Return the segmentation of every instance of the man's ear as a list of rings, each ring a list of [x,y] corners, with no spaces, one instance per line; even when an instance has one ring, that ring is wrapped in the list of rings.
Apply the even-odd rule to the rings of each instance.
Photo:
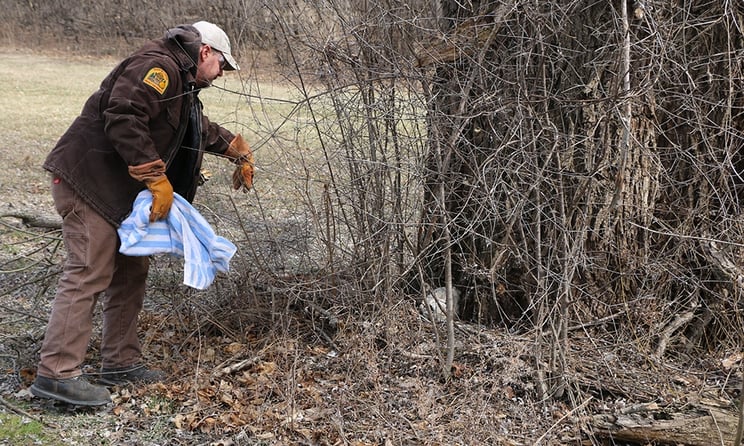
[[[199,52],[199,63],[200,63],[206,59],[209,55],[210,51],[210,47],[207,45],[201,45]]]

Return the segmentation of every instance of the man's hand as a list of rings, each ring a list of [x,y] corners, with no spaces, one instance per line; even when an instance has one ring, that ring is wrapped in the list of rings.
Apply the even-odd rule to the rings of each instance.
[[[149,220],[151,222],[161,219],[166,217],[172,205],[174,197],[174,192],[172,186],[165,173],[166,168],[165,163],[159,159],[154,161],[129,167],[129,174],[135,179],[144,183],[152,194],[153,198]]]
[[[146,181],[145,184],[152,194],[152,202],[149,220],[151,222],[165,218],[168,214],[174,199],[174,192],[171,184],[166,175],[163,175],[152,181]]]
[[[252,162],[241,162],[236,168],[233,174],[232,181],[234,190],[238,190],[242,187],[245,193],[252,188],[253,176],[254,171]]]
[[[232,180],[234,189],[237,190],[242,187],[244,191],[249,191],[252,187],[254,172],[254,159],[253,154],[248,144],[239,133],[231,142],[225,153],[225,155],[233,159],[237,166],[233,174]]]

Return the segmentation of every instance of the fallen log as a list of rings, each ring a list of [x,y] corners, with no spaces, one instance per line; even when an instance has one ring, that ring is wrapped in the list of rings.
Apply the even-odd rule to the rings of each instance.
[[[600,438],[642,444],[704,446],[720,445],[725,446],[734,446],[738,423],[738,414],[733,406],[716,402],[710,404],[702,403],[686,406],[685,411],[673,411],[653,403],[637,405],[614,414],[604,414],[594,415],[591,422],[594,435]]]
[[[61,229],[62,225],[61,217],[54,215],[37,215],[21,212],[9,212],[7,213],[0,214],[0,218],[4,218],[9,217],[19,219],[26,227],[35,227],[47,229]]]

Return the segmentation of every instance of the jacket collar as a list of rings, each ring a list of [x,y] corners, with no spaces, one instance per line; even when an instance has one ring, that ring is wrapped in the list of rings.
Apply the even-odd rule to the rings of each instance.
[[[178,63],[182,70],[189,72],[192,76],[196,76],[196,71],[201,43],[198,31],[192,25],[180,25],[166,31],[163,41],[166,47],[171,53]]]

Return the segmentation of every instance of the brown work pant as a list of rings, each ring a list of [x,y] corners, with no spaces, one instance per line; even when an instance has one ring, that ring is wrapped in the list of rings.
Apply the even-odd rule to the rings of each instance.
[[[38,374],[47,378],[64,379],[80,375],[82,365],[92,333],[94,310],[100,293],[105,292],[102,301],[102,328],[101,354],[103,367],[125,367],[141,361],[141,348],[137,334],[137,320],[143,304],[149,261],[148,257],[131,257],[118,254],[119,240],[115,227],[108,222],[65,183],[55,177],[52,182],[52,194],[57,212],[63,217],[62,230],[67,256],[57,289],[40,355]]]

